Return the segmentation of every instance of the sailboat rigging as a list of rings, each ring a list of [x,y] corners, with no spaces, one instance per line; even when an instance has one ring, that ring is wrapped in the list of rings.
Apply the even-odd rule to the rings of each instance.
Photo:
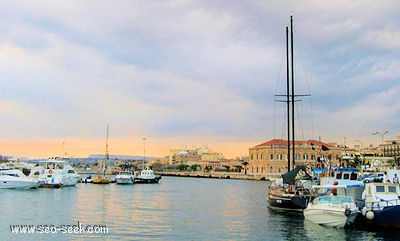
[[[286,65],[287,69],[286,74],[286,95],[274,95],[278,97],[287,97],[283,100],[275,100],[279,102],[286,102],[287,116],[287,172],[282,177],[283,180],[279,180],[270,186],[267,201],[269,208],[278,210],[291,211],[298,211],[302,212],[307,206],[309,202],[313,199],[313,195],[310,189],[303,187],[301,183],[295,185],[294,182],[298,172],[302,170],[306,173],[306,166],[297,166],[295,169],[295,133],[294,110],[295,102],[301,101],[295,97],[306,96],[310,95],[295,95],[294,74],[293,31],[293,19],[291,15],[290,22],[290,56],[289,53],[289,28],[286,26]],[[307,173],[306,175],[311,179],[311,177]],[[291,170],[291,165],[293,166],[293,170]]]
[[[105,160],[103,160],[101,161],[102,165],[102,174],[104,175],[100,175],[95,178],[93,178],[93,184],[108,184],[110,183],[110,179],[109,178],[105,176],[105,174],[107,167],[107,163],[109,160],[108,142],[109,130],[109,125],[107,125],[106,145],[106,147]]]

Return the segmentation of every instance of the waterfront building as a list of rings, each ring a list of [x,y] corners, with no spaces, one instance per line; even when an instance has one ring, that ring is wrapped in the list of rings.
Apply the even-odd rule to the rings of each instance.
[[[183,164],[188,165],[192,163],[196,163],[197,164],[201,162],[213,162],[218,161],[224,158],[223,154],[221,153],[211,151],[206,145],[204,145],[199,148],[195,147],[195,146],[190,149],[189,149],[185,146],[184,146],[180,149],[171,149],[170,152],[170,165],[178,165]]]
[[[393,157],[397,162],[397,164],[399,164],[400,158],[400,135],[399,137],[398,135],[396,140],[391,140],[384,142],[386,143],[380,146],[380,147],[382,150],[383,156],[388,157]]]
[[[249,148],[249,153],[248,164],[246,168],[247,174],[274,177],[278,177],[287,172],[287,140],[279,139],[274,139]],[[320,167],[328,165],[333,166],[337,166],[339,163],[342,156],[342,149],[333,145],[314,140],[300,141],[295,141],[295,165],[305,165],[311,167],[319,166]]]

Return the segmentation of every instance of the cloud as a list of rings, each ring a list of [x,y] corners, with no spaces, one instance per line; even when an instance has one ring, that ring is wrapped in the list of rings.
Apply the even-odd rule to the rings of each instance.
[[[399,60],[399,8],[396,1],[386,1],[384,5],[374,1],[338,1],[322,3],[318,1],[256,2],[230,1],[165,1],[161,2],[121,1],[110,3],[106,1],[71,1],[65,2],[41,1],[33,3],[0,3],[0,84],[2,91],[0,102],[4,132],[0,140],[58,142],[64,138],[78,143],[72,145],[80,154],[91,141],[97,143],[103,139],[106,125],[110,124],[114,141],[125,148],[114,148],[125,153],[133,150],[128,145],[142,145],[128,140],[140,140],[143,135],[154,141],[154,145],[165,148],[170,142],[171,148],[179,144],[257,143],[276,137],[284,137],[284,113],[279,113],[284,106],[274,103],[274,95],[285,93],[285,28],[289,23],[289,15],[294,14],[296,79],[296,92],[302,94],[312,93],[312,98],[305,98],[298,108],[306,114],[297,126],[305,132],[304,139],[322,135],[327,141],[341,141],[344,135],[373,142],[371,131],[388,129],[391,137],[397,136],[398,124]],[[312,105],[312,109],[305,109],[308,104]]]

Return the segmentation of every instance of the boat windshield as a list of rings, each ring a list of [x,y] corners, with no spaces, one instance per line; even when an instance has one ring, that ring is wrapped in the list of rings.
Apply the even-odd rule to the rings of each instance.
[[[353,202],[352,198],[350,196],[346,196],[328,195],[330,196],[325,196],[319,197],[317,203],[320,204],[336,204],[351,203]]]

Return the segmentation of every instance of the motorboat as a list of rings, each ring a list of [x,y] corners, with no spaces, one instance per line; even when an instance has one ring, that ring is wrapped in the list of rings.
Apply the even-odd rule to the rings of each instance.
[[[332,190],[328,195],[324,194],[317,196],[313,201],[309,203],[307,207],[303,213],[305,219],[322,226],[327,226],[337,228],[343,228],[352,227],[357,216],[359,212],[358,208],[352,197],[347,195],[337,195],[337,189],[346,191],[346,186],[332,185],[327,186],[313,186],[314,192],[315,194],[322,190]]]
[[[400,228],[400,195],[399,184],[395,183],[374,183],[366,183],[364,191],[362,195],[363,201],[358,205],[361,209],[361,213],[356,220],[356,224],[358,227],[365,228],[387,227],[394,228]]]
[[[110,178],[106,177],[108,176],[103,175],[99,175],[96,177],[92,178],[92,183],[95,184],[109,184],[111,182]]]
[[[134,174],[130,171],[121,171],[116,175],[115,180],[116,184],[134,184],[134,180],[135,178]]]
[[[154,174],[154,171],[148,166],[147,165],[140,173],[140,175],[136,176],[134,180],[136,184],[137,183],[157,183],[160,181],[161,177],[162,176]]]
[[[36,180],[33,180],[29,178],[19,170],[17,169],[10,169],[4,165],[3,164],[0,168],[0,189],[28,189],[35,188],[39,187],[40,183]]]
[[[80,181],[83,183],[92,183],[93,182],[92,177],[93,176],[88,176]]]
[[[40,165],[34,168],[30,173],[29,177],[39,181],[41,183],[41,187],[58,187],[75,186],[79,182],[81,178],[79,174],[77,174],[73,167],[69,164],[66,158],[52,157],[45,161],[39,163]]]

